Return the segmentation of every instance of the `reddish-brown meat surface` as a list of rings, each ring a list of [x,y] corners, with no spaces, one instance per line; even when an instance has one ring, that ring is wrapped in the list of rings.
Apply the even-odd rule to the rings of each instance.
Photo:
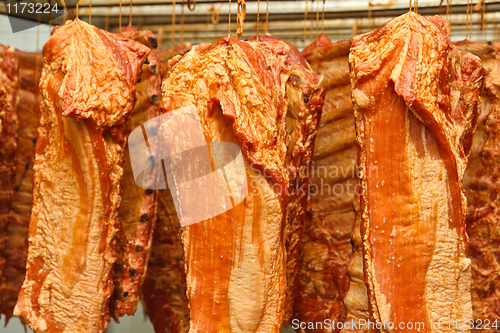
[[[136,184],[132,170],[129,149],[125,149],[123,177],[121,182],[122,196],[118,217],[120,223],[120,227],[116,237],[118,257],[114,266],[113,275],[115,287],[110,303],[111,315],[116,319],[124,315],[133,315],[137,308],[142,285],[145,279],[151,251],[152,241],[156,218],[156,205],[157,191],[152,189],[143,189]],[[119,33],[124,36],[137,41],[148,47],[151,51],[147,59],[147,64],[143,65],[140,81],[136,85],[136,97],[137,101],[129,119],[122,128],[125,135],[145,122],[160,115],[159,102],[162,66],[159,60],[158,55],[156,36],[149,31],[138,31],[129,26]],[[152,173],[150,177],[156,177]]]
[[[173,58],[178,55],[181,55],[189,51],[191,47],[191,44],[187,43],[181,43],[176,45],[172,48],[167,48],[160,51],[159,52],[159,59],[165,69],[169,68],[168,62]]]
[[[367,288],[365,283],[363,261],[363,241],[361,235],[361,227],[362,219],[361,214],[360,199],[360,195],[355,195],[354,200],[355,220],[351,236],[351,240],[353,248],[353,253],[351,261],[347,268],[347,273],[349,277],[349,288],[343,300],[347,313],[342,325],[341,333],[375,333],[379,331],[375,327],[365,324],[373,320],[370,313]]]
[[[498,43],[482,43],[460,42],[455,45],[462,50],[466,50],[480,57],[483,66],[486,70],[483,93],[481,95],[482,106],[477,123],[477,128],[474,135],[467,169],[464,176],[464,184],[467,196],[468,208],[466,223],[469,240],[469,257],[472,261],[472,286],[471,290],[473,313],[478,325],[476,332],[500,332],[500,327],[494,327],[495,321],[500,321],[500,249],[498,245],[500,241],[500,215],[499,208],[500,154],[499,148],[500,140],[500,56]]]
[[[292,67],[286,88],[286,92],[289,102],[286,116],[287,128],[290,136],[288,141],[286,163],[289,180],[286,233],[286,276],[287,282],[284,321],[288,322],[293,316],[293,307],[297,286],[297,275],[299,271],[299,254],[301,245],[308,199],[307,195],[309,183],[308,179],[309,175],[307,171],[312,160],[318,120],[321,114],[319,104],[313,102],[317,97],[320,80],[315,75],[298,50],[292,44],[286,43],[290,48],[290,62]],[[251,42],[283,42],[274,36],[257,36],[245,40]]]
[[[189,311],[187,294],[184,254],[180,236],[180,226],[170,190],[158,190],[158,200],[156,216],[156,224],[153,237],[152,249],[147,272],[142,291],[141,300],[147,314],[157,333],[187,333],[189,329]],[[172,49],[166,49],[159,52],[160,62],[168,69],[168,61],[173,57],[184,53],[191,47],[181,44]]]
[[[4,255],[6,261],[4,271],[4,280],[0,288],[2,292],[0,303],[0,313],[6,314],[6,322],[11,317],[26,273],[26,260],[28,249],[28,229],[31,212],[33,185],[33,169],[37,131],[37,122],[39,97],[38,83],[41,73],[43,58],[41,54],[23,52],[15,50],[14,55],[19,64],[19,78],[15,108],[19,126],[17,126],[17,145],[14,162],[15,166],[15,175],[12,183],[13,195],[7,230],[7,238]]]
[[[8,229],[13,192],[13,185],[16,168],[14,158],[17,144],[16,139],[17,135],[16,131],[17,127],[16,103],[18,83],[18,61],[14,56],[14,48],[0,45],[0,309],[3,309],[2,295],[5,282],[5,271],[6,267],[5,252],[7,243]]]

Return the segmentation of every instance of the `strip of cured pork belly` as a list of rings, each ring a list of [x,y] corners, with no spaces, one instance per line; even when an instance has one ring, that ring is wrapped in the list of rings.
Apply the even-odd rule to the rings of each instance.
[[[15,50],[14,55],[18,62],[19,76],[15,109],[20,126],[17,126],[17,145],[14,162],[15,166],[15,175],[12,183],[13,193],[9,221],[7,228],[7,239],[4,252],[4,257],[6,261],[4,271],[4,280],[1,286],[2,293],[0,301],[0,313],[6,314],[6,322],[11,318],[26,272],[26,260],[28,249],[28,230],[31,211],[33,186],[33,168],[35,156],[35,146],[37,134],[38,108],[39,97],[38,83],[41,73],[43,58],[42,53],[28,53]]]
[[[187,333],[189,329],[190,314],[188,305],[184,254],[180,236],[181,227],[170,191],[170,189],[158,191],[156,222],[154,233],[150,260],[142,291],[141,301],[145,310],[157,333]],[[168,63],[171,58],[189,51],[190,45],[180,44],[173,49],[166,49],[159,52],[160,61],[165,68],[169,68]]]
[[[15,107],[18,84],[18,62],[14,55],[14,48],[0,45],[0,296],[4,293],[1,288],[4,283],[4,272],[6,261],[5,262],[4,251],[6,246],[11,204],[13,193],[13,182],[15,174],[15,167],[14,159],[16,148],[16,139],[17,117]],[[2,303],[0,301],[0,308]]]
[[[497,305],[500,299],[500,280],[499,267],[500,249],[498,245],[500,238],[500,217],[497,206],[500,199],[498,195],[499,189],[498,178],[500,174],[500,157],[498,149],[500,137],[500,66],[499,43],[476,43],[463,41],[455,45],[462,50],[466,50],[480,57],[482,65],[486,70],[483,93],[481,95],[481,109],[473,139],[467,167],[464,177],[464,184],[467,197],[468,209],[466,222],[469,239],[469,257],[472,261],[472,305],[474,318],[483,332],[497,332],[493,326],[496,321],[500,321],[500,310]]]
[[[103,332],[109,321],[109,299],[113,290],[112,268],[116,259],[115,234],[119,227],[118,212],[121,196],[120,184],[123,164],[124,138],[116,127],[124,122],[132,110],[135,99],[135,84],[138,80],[142,65],[150,50],[141,44],[121,36],[105,32],[77,19],[53,30],[50,38],[44,46],[44,64],[40,81],[40,91],[42,97],[34,171],[33,206],[29,229],[29,245],[26,276],[13,315],[20,316],[36,332]]]
[[[259,41],[242,42],[233,37],[227,37],[212,45],[198,45],[174,64],[162,85],[162,106],[167,112],[194,104],[201,121],[201,126],[207,142],[231,142],[239,145],[243,154],[248,188],[248,194],[241,203],[221,215],[181,228],[186,262],[188,296],[190,309],[190,332],[280,332],[284,315],[286,280],[286,232],[289,216],[297,216],[297,212],[289,212],[287,190],[291,176],[289,167],[301,164],[312,151],[312,143],[323,98],[322,89],[316,85],[309,87],[312,82],[305,81],[297,66],[300,61],[287,43],[275,38],[264,38]],[[304,121],[287,125],[287,111]],[[171,141],[166,130],[164,144],[175,146],[175,140]],[[302,97],[302,102],[286,95],[293,92]],[[297,108],[290,112],[290,104]],[[296,157],[301,161],[294,165]]]
[[[355,137],[353,107],[350,96],[348,58],[350,42],[344,41],[333,43],[323,34],[305,49],[302,53],[316,73],[328,78],[321,83],[326,91],[320,126],[316,139],[313,162],[309,171],[310,176],[309,203],[306,216],[304,236],[300,257],[299,283],[294,308],[294,318],[302,322],[318,322],[322,323],[326,320],[342,322],[345,316],[343,299],[348,286],[347,266],[352,256],[352,249],[350,241],[351,230],[354,222],[353,197],[356,183],[354,179],[357,151],[355,144]],[[305,328],[300,332],[338,332],[337,328],[332,329],[327,324],[313,328]]]
[[[450,32],[448,23],[440,17],[427,18],[411,12],[392,20],[374,32],[355,37],[351,46],[350,61],[357,136],[360,149],[358,160],[362,190],[361,205],[364,270],[368,291],[370,311],[375,322],[394,323],[395,329],[387,327],[381,331],[397,332],[410,331],[430,332],[432,323],[472,319],[470,287],[471,281],[471,263],[467,256],[467,237],[465,229],[466,197],[462,182],[477,115],[477,105],[484,72],[477,57],[469,53],[461,54],[449,41]],[[433,331],[469,332],[468,326],[449,327],[442,324],[440,329],[434,327]],[[410,322],[421,326],[402,329],[398,324]]]
[[[141,188],[136,183],[132,169],[129,153],[129,149],[126,149],[124,158],[125,162],[121,184],[122,196],[118,217],[120,223],[120,227],[116,237],[118,257],[113,270],[113,275],[115,287],[110,303],[110,313],[117,321],[120,316],[133,315],[136,311],[142,285],[144,281],[151,252],[152,240],[156,219],[156,206],[157,190]],[[136,85],[136,103],[130,117],[124,125],[123,132],[125,134],[140,126],[147,121],[160,115],[159,101],[161,84],[161,73],[163,69],[158,57],[157,38],[151,31],[139,31],[129,26],[120,31],[121,35],[141,43],[151,50],[146,62],[143,66],[139,81]],[[157,173],[153,172],[148,175],[148,180],[155,182]],[[154,150],[160,147],[150,145],[151,153],[156,154]]]

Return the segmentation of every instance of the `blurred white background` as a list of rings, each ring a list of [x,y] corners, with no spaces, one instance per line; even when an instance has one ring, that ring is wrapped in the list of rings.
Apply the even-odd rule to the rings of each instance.
[[[39,28],[36,27],[15,33],[12,33],[8,16],[4,15],[0,15],[0,44],[7,45],[11,45],[16,48],[22,51],[34,52],[37,51],[37,36],[39,36],[38,41],[38,46],[40,53],[44,44],[48,39],[50,35],[49,26],[45,24],[41,24]]]

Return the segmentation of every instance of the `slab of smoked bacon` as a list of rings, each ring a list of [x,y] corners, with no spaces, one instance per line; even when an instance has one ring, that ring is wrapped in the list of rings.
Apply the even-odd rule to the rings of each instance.
[[[120,184],[123,168],[124,139],[116,126],[122,124],[132,110],[135,99],[135,84],[138,80],[142,64],[150,50],[141,44],[121,36],[107,33],[78,20],[54,29],[49,40],[44,46],[44,65],[40,81],[41,105],[34,171],[33,207],[29,230],[29,246],[26,276],[13,314],[23,318],[35,332],[104,332],[110,317],[108,304],[113,288],[112,267],[116,257],[114,236],[119,226],[118,211],[121,197]]]
[[[345,317],[345,310],[342,302],[348,285],[346,270],[352,256],[352,247],[350,241],[351,230],[354,222],[353,197],[356,183],[354,179],[357,151],[355,144],[354,118],[349,79],[348,59],[350,42],[344,41],[333,43],[323,34],[305,49],[302,53],[316,73],[324,78],[321,83],[326,92],[320,125],[316,139],[314,158],[309,171],[310,179],[310,203],[306,212],[305,228],[300,258],[300,266],[297,295],[294,306],[294,317],[301,322],[322,322],[326,319],[342,322]],[[304,329],[300,332],[339,332],[325,326],[314,329]]]
[[[500,321],[500,309],[498,305],[500,298],[500,249],[497,245],[500,241],[500,214],[498,210],[499,202],[500,152],[498,148],[500,141],[500,43],[481,43],[461,42],[456,44],[461,50],[466,50],[480,57],[482,65],[486,70],[483,93],[481,95],[481,109],[478,119],[468,163],[464,178],[464,184],[467,196],[468,210],[466,221],[469,240],[469,257],[472,261],[472,283],[471,290],[473,314],[481,331],[492,332],[498,331],[493,328],[494,323]]]
[[[357,136],[360,149],[358,160],[362,190],[361,205],[364,270],[368,291],[370,311],[375,322],[394,323],[395,329],[387,328],[389,332],[417,331],[430,332],[432,322],[452,321],[472,318],[470,287],[471,281],[470,261],[467,257],[467,237],[465,229],[466,197],[462,182],[477,114],[477,105],[484,71],[478,58],[469,53],[461,54],[449,41],[450,32],[448,23],[440,17],[427,18],[411,12],[392,20],[373,32],[355,37],[351,45],[350,63]],[[399,323],[422,323],[426,328],[401,329]],[[466,326],[459,325],[450,331],[469,332]],[[438,331],[449,330],[443,326]]]
[[[17,301],[18,295],[25,277],[26,269],[26,260],[28,249],[28,229],[31,212],[33,185],[33,167],[35,156],[35,146],[37,135],[38,108],[39,96],[38,83],[41,73],[43,58],[42,53],[28,53],[15,50],[14,55],[19,65],[19,83],[17,91],[16,110],[19,125],[17,129],[17,147],[14,160],[15,166],[15,173],[12,185],[13,191],[11,208],[7,230],[7,238],[4,255],[6,261],[4,271],[4,280],[0,288],[2,292],[0,302],[0,313],[6,314],[6,322],[11,318],[14,307]]]
[[[2,287],[4,283],[5,276],[4,270],[6,266],[5,255],[4,251],[6,248],[8,228],[13,191],[13,184],[16,166],[14,160],[16,145],[16,137],[17,119],[15,107],[18,83],[18,62],[14,55],[14,48],[0,45],[0,297],[3,292]],[[3,307],[0,299],[0,309]]]
[[[120,316],[133,315],[136,311],[142,285],[144,281],[151,252],[152,239],[156,218],[156,203],[157,191],[152,189],[144,189],[136,185],[133,173],[128,149],[125,149],[125,162],[121,184],[122,196],[118,218],[120,222],[120,227],[116,237],[118,257],[113,270],[113,276],[115,287],[110,303],[110,313],[117,321]],[[161,84],[161,76],[162,66],[159,62],[156,37],[151,31],[138,31],[129,26],[119,33],[124,36],[141,43],[151,50],[146,62],[143,66],[139,81],[136,85],[136,103],[130,117],[124,125],[122,133],[126,135],[133,129],[139,127],[145,122],[160,115],[159,100]],[[156,174],[152,173],[148,176],[155,179]],[[156,148],[150,146],[151,150]]]
[[[304,180],[290,171],[309,159],[323,97],[322,90],[312,76],[305,76],[299,66],[303,66],[298,53],[285,42],[275,38],[264,38],[259,41],[242,42],[233,37],[227,37],[212,45],[197,45],[174,64],[162,85],[162,107],[168,112],[184,106],[194,105],[201,122],[201,127],[207,142],[231,142],[239,145],[243,154],[247,179],[248,194],[242,202],[224,213],[211,218],[182,228],[182,240],[185,254],[190,315],[190,332],[279,332],[283,321],[286,287],[286,249],[285,245],[287,225],[294,224],[286,219],[296,213],[287,211],[289,200],[297,200],[294,193],[289,199],[286,194],[290,179],[296,179],[297,184]],[[164,143],[174,147],[177,143],[169,138]],[[287,112],[290,118],[298,119],[287,124]],[[287,96],[288,92],[297,96]]]
[[[187,333],[189,329],[190,314],[188,305],[184,254],[180,236],[180,225],[170,190],[158,190],[156,222],[153,238],[152,248],[146,276],[142,290],[141,301],[145,310],[157,333]],[[160,61],[166,69],[169,61],[173,57],[185,53],[190,47],[180,43],[173,49],[166,49],[159,52]]]
[[[286,86],[286,92],[288,100],[288,109],[286,115],[287,128],[289,135],[286,160],[287,172],[289,177],[286,232],[285,239],[286,255],[286,278],[287,284],[286,291],[284,321],[289,321],[293,315],[293,307],[297,284],[297,276],[299,269],[299,255],[303,234],[305,215],[308,201],[307,192],[309,183],[307,171],[313,156],[315,138],[319,119],[321,105],[316,102],[320,80],[313,72],[310,67],[296,47],[287,43],[290,48],[290,59],[287,61],[293,65]],[[272,36],[260,36],[245,39],[249,42],[263,42],[282,43],[282,40]],[[308,123],[313,122],[313,127]]]

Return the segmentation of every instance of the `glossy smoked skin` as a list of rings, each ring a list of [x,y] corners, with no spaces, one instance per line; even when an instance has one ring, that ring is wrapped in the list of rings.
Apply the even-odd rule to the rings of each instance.
[[[20,316],[36,332],[104,332],[110,317],[108,303],[113,289],[112,266],[116,258],[114,237],[119,226],[120,182],[122,176],[124,139],[116,127],[125,120],[134,103],[135,86],[142,64],[150,51],[145,46],[117,35],[108,34],[77,19],[53,30],[51,37],[44,47],[44,65],[40,82],[40,91],[42,96],[34,172],[33,208],[29,228],[29,246],[26,277],[13,315]]]
[[[191,314],[190,332],[279,332],[283,321],[286,284],[286,263],[285,234],[288,199],[284,190],[288,185],[287,154],[289,139],[285,130],[288,105],[286,86],[294,61],[290,58],[290,45],[277,39],[257,42],[240,42],[231,36],[211,45],[198,45],[174,64],[162,87],[163,99],[162,106],[167,112],[193,103],[197,108],[207,142],[225,141],[238,143],[243,152],[247,174],[248,194],[244,201],[228,211],[211,219],[182,228],[182,238],[186,261],[188,294]],[[313,105],[322,101],[322,93],[317,91],[312,96]]]
[[[128,147],[124,151],[124,164],[123,177],[121,182],[122,196],[118,218],[120,222],[120,228],[117,234],[117,251],[118,257],[113,270],[114,287],[113,295],[110,301],[110,308],[111,316],[116,319],[125,315],[133,315],[136,311],[142,286],[145,279],[152,246],[153,233],[156,221],[156,203],[158,191],[144,189],[137,186],[132,170]],[[132,130],[140,126],[145,122],[160,115],[159,101],[161,82],[161,73],[163,69],[158,57],[157,38],[151,31],[138,31],[129,25],[119,33],[123,36],[139,42],[150,49],[147,64],[143,65],[140,80],[136,85],[136,102],[129,119],[121,128],[125,136]],[[157,148],[149,146],[151,150]],[[156,177],[153,173],[150,177]]]
[[[0,297],[4,293],[2,288],[5,280],[4,271],[6,267],[5,252],[7,243],[8,231],[8,226],[10,218],[10,212],[13,194],[13,184],[15,173],[15,167],[14,158],[17,144],[16,141],[17,118],[15,105],[16,101],[18,81],[18,62],[14,55],[14,48],[0,45]],[[3,306],[0,298],[0,310]]]
[[[343,303],[344,296],[348,287],[348,278],[346,268],[352,257],[352,247],[350,241],[351,230],[354,222],[354,213],[352,204],[355,187],[355,170],[357,151],[355,144],[354,119],[349,78],[348,58],[350,42],[344,41],[333,43],[323,34],[302,52],[316,73],[323,76],[322,85],[326,92],[320,125],[316,139],[314,158],[309,171],[310,179],[310,201],[307,211],[303,242],[299,259],[300,265],[298,289],[294,307],[294,317],[303,322],[322,322],[326,319],[342,322],[346,314]],[[338,332],[338,329],[322,327],[315,329],[305,329],[300,332]]]
[[[12,185],[13,192],[12,201],[7,230],[7,238],[4,255],[6,261],[4,271],[4,280],[0,288],[2,292],[0,303],[0,313],[6,314],[6,322],[12,317],[14,308],[26,273],[26,260],[28,249],[28,229],[31,212],[33,185],[33,167],[35,156],[35,147],[37,135],[38,105],[40,98],[38,83],[41,73],[43,58],[42,53],[31,53],[15,50],[14,55],[19,64],[19,78],[16,103],[16,115],[21,126],[17,126],[17,145],[14,162],[15,166],[15,174]]]
[[[498,305],[500,297],[500,277],[498,270],[500,251],[498,244],[500,239],[498,203],[499,197],[498,179],[500,175],[499,162],[500,156],[498,150],[500,135],[499,119],[500,105],[499,76],[500,56],[498,43],[479,43],[462,41],[455,44],[459,49],[470,52],[481,58],[482,65],[486,70],[484,89],[481,95],[481,108],[473,140],[467,168],[464,177],[464,182],[467,198],[468,208],[466,221],[469,240],[469,257],[472,261],[472,276],[473,282],[471,288],[473,313],[477,323],[481,323],[481,329],[473,330],[477,332],[499,332],[498,328],[494,328],[492,323],[500,319],[500,309]]]
[[[472,312],[470,294],[470,261],[467,257],[467,236],[465,232],[465,217],[466,201],[462,181],[477,114],[477,102],[484,72],[478,59],[470,54],[461,54],[450,44],[448,23],[439,17],[425,18],[417,14],[409,13],[392,20],[374,32],[356,37],[353,41],[350,55],[351,77],[355,110],[357,138],[360,149],[358,160],[362,190],[361,205],[364,270],[368,291],[370,310],[374,320],[398,323],[403,322],[424,322],[426,327],[417,330],[395,328],[392,332],[417,331],[426,332],[430,330],[430,321],[470,319]],[[465,332],[469,329],[459,327],[456,332]],[[408,283],[407,276],[412,276],[412,284]]]

